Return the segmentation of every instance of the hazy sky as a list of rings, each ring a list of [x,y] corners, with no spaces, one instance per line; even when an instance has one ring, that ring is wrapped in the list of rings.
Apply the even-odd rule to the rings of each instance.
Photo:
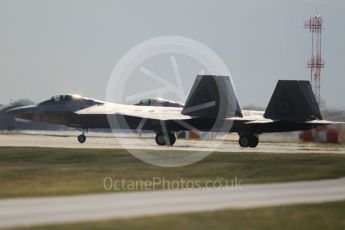
[[[234,80],[241,105],[253,105],[266,106],[278,79],[298,79],[309,80],[309,71],[305,65],[311,54],[310,34],[303,26],[304,21],[314,14],[321,14],[325,20],[325,30],[323,34],[323,56],[327,67],[322,71],[321,94],[328,108],[345,108],[345,28],[345,0],[240,0],[236,1],[226,0],[124,0],[120,1],[54,0],[0,0],[0,104],[8,103],[11,99],[28,98],[38,102],[56,94],[66,92],[79,93],[85,96],[104,99],[108,79],[115,65],[127,51],[140,42],[154,37],[166,35],[176,35],[191,38],[201,42],[217,53],[229,68]],[[181,73],[182,79],[190,84],[195,77]],[[138,85],[146,83],[139,80]]]

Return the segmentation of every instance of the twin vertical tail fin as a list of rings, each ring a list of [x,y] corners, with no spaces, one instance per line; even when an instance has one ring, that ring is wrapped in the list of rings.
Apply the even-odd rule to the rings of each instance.
[[[322,117],[316,100],[314,95],[309,81],[287,80],[279,80],[277,84],[267,108],[264,115],[265,118],[276,120],[299,121],[305,121],[318,119],[322,121]]]
[[[203,117],[216,119],[223,119],[229,117],[239,116],[242,117],[242,114],[232,85],[229,76],[202,75],[198,75],[190,92],[187,99],[184,107],[181,114],[188,115],[198,117]]]

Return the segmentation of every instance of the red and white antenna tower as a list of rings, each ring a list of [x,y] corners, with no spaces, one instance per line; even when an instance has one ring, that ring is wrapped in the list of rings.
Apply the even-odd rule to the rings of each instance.
[[[312,34],[312,54],[311,58],[308,62],[308,66],[311,70],[311,82],[316,99],[318,104],[320,105],[321,100],[320,93],[320,86],[321,68],[324,68],[324,62],[321,56],[321,36],[323,28],[322,26],[323,20],[321,16],[313,16],[315,17],[311,17],[307,22],[306,21],[304,26],[307,30],[308,28]]]

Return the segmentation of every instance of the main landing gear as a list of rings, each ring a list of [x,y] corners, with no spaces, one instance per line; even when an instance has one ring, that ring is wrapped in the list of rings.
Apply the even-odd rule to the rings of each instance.
[[[78,140],[80,144],[81,142],[81,144],[85,142],[86,140],[85,132],[86,133],[89,131],[87,129],[83,129],[82,134],[78,136]]]
[[[158,132],[156,135],[155,140],[158,145],[163,146],[165,145],[170,146],[174,145],[175,141],[176,143],[176,139],[175,135],[171,132],[167,132],[167,135],[165,135],[161,132]]]
[[[258,144],[259,141],[257,136],[253,134],[248,134],[246,135],[241,135],[239,139],[239,145],[242,147],[248,147],[255,148]]]

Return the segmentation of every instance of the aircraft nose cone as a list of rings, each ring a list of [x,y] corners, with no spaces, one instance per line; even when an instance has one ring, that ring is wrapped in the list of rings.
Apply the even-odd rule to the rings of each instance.
[[[35,106],[21,106],[23,107],[19,107],[7,110],[6,113],[17,118],[21,118],[25,119],[29,118],[30,114],[32,114],[34,111]]]
[[[15,116],[21,113],[21,110],[18,108],[13,108],[15,109],[10,109],[4,112],[12,116],[17,117]]]

